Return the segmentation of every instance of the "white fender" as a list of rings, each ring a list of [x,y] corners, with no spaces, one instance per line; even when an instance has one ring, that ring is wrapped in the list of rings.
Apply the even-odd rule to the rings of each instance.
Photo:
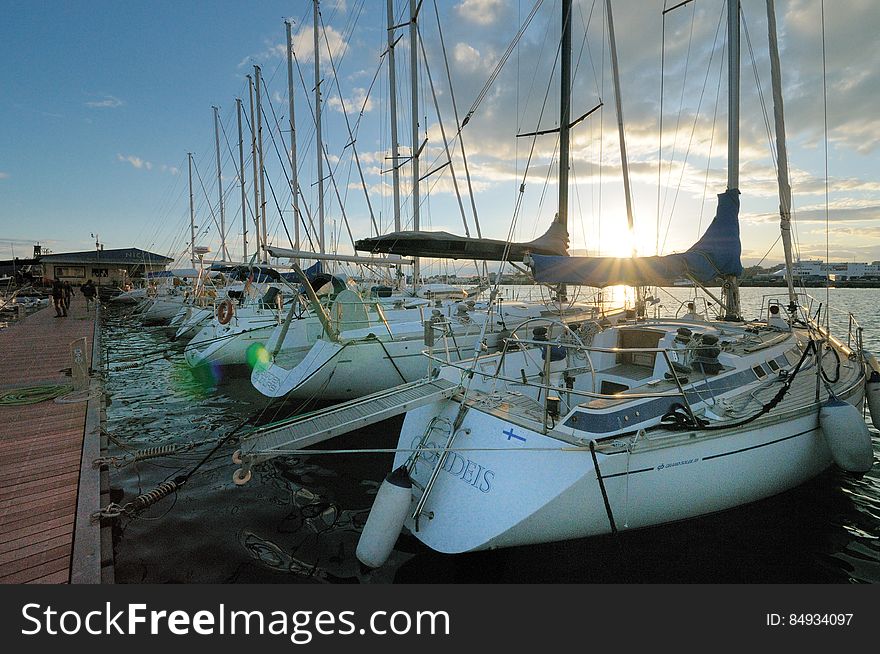
[[[378,568],[386,562],[402,529],[410,508],[412,496],[412,482],[404,465],[390,472],[380,486],[368,518],[360,537],[356,551],[357,558],[365,565],[372,568]]]
[[[872,424],[880,431],[880,374],[875,369],[871,373],[866,385],[866,400],[871,418]]]
[[[849,472],[864,473],[870,470],[873,464],[873,450],[870,434],[859,410],[854,406],[835,398],[831,398],[820,409],[819,422],[835,463],[841,468]]]

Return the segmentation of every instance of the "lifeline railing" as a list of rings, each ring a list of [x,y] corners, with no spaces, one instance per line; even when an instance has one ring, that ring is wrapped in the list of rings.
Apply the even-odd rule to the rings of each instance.
[[[567,404],[571,407],[570,395],[591,399],[626,400],[671,397],[680,397],[683,401],[683,406],[692,420],[696,423],[696,417],[687,394],[675,368],[670,353],[681,353],[688,348],[677,349],[641,347],[631,348],[588,346],[582,343],[576,333],[566,326],[562,326],[577,342],[528,339],[516,337],[506,339],[502,351],[489,354],[482,354],[469,361],[456,362],[445,359],[434,354],[431,347],[422,353],[429,359],[429,367],[435,363],[458,369],[469,376],[479,376],[485,379],[497,380],[538,389],[537,397],[543,397],[543,425],[546,433],[550,411],[551,391],[567,394],[570,398]],[[589,352],[618,354],[627,353],[649,353],[662,354],[670,375],[665,379],[675,383],[676,390],[669,392],[629,392],[612,395],[595,392],[595,369]],[[582,351],[586,354],[593,380],[593,391],[587,391],[551,384],[551,348],[560,346]],[[525,374],[518,378],[502,375],[503,361],[512,342],[518,345],[532,345],[543,349],[544,369],[542,373],[543,382],[539,383],[532,381]],[[477,364],[491,358],[497,358],[498,362],[493,372],[481,370]],[[526,322],[548,321],[546,318],[536,318]]]
[[[861,358],[863,354],[863,329],[853,313],[832,307],[818,300],[802,290],[797,293],[798,303],[797,309],[802,310],[804,320],[824,338],[833,342],[844,350],[849,355],[854,354]],[[763,294],[759,318],[766,320],[769,316],[769,310],[771,306],[777,306],[784,310],[790,316],[787,293]],[[840,317],[840,321],[829,319],[827,328],[810,317],[814,315],[814,309],[824,311],[827,315],[831,314]],[[831,334],[833,330],[844,330],[844,323],[847,336],[845,341]],[[785,298],[785,302],[780,302],[778,298]]]

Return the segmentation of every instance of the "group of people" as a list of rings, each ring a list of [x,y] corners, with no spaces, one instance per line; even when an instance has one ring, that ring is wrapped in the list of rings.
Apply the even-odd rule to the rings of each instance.
[[[54,279],[52,285],[52,293],[53,303],[56,313],[56,317],[67,317],[71,299],[74,294],[73,286],[67,281],[62,282],[58,279]],[[90,308],[97,295],[97,289],[92,280],[88,280],[85,284],[81,285],[80,290],[87,303],[87,309]]]

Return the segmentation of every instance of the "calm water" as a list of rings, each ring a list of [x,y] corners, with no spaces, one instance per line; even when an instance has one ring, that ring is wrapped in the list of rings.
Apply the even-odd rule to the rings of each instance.
[[[379,483],[390,468],[391,454],[327,455],[277,459],[257,467],[249,484],[239,488],[232,483],[234,442],[223,444],[213,452],[218,439],[243,420],[264,421],[295,412],[299,407],[275,407],[250,389],[248,380],[224,379],[215,385],[209,374],[195,378],[182,361],[180,346],[171,345],[162,331],[131,328],[117,309],[105,313],[104,340],[111,362],[146,361],[141,367],[111,372],[108,381],[107,426],[113,455],[174,443],[202,443],[189,452],[110,470],[115,502],[125,502],[167,480],[198,468],[179,492],[164,499],[134,519],[122,520],[115,531],[116,583],[234,583],[577,582],[868,583],[880,581],[880,464],[859,480],[833,470],[783,495],[713,516],[627,534],[451,557],[430,552],[414,539],[401,538],[387,566],[364,576],[353,553]],[[880,353],[880,289],[831,289],[832,306],[855,312],[864,326],[865,348]],[[334,441],[340,448],[394,447],[402,417]],[[780,289],[744,288],[742,292],[745,318],[756,317],[764,295]],[[671,289],[661,295],[664,308],[674,310],[693,290]],[[877,462],[880,436],[871,426]],[[816,298],[825,300],[825,290],[814,289]]]

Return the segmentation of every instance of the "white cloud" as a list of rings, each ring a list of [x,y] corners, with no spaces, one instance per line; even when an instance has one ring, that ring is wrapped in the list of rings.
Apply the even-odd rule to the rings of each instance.
[[[352,96],[345,99],[344,103],[347,114],[357,114],[363,111],[364,113],[369,112],[374,108],[374,103],[372,97],[368,98],[366,89],[357,87],[352,90]],[[343,110],[343,104],[339,97],[335,95],[328,99],[326,105],[342,113]]]
[[[471,22],[481,25],[489,25],[495,22],[504,6],[503,0],[463,0],[460,4],[456,6],[456,10],[462,17]]]
[[[338,62],[348,49],[348,45],[340,32],[330,25],[326,25],[324,29],[319,32],[319,45],[322,62],[327,63],[331,54],[334,62]],[[301,64],[314,61],[314,31],[311,25],[305,25],[291,35],[294,55],[297,61]],[[238,65],[240,69],[257,61],[261,61],[271,58],[287,59],[287,44],[286,39],[282,42],[269,45],[268,49],[259,55],[245,57]]]
[[[92,108],[116,108],[121,106],[125,103],[119,99],[110,95],[105,95],[104,97],[98,100],[93,100],[85,102],[85,106]]]
[[[146,161],[141,158],[134,155],[127,155],[117,154],[117,161],[130,163],[129,164],[137,169],[141,169],[152,170],[152,164],[148,161]]]
[[[0,171],[0,179],[5,179],[9,178],[9,174],[5,172]]]

